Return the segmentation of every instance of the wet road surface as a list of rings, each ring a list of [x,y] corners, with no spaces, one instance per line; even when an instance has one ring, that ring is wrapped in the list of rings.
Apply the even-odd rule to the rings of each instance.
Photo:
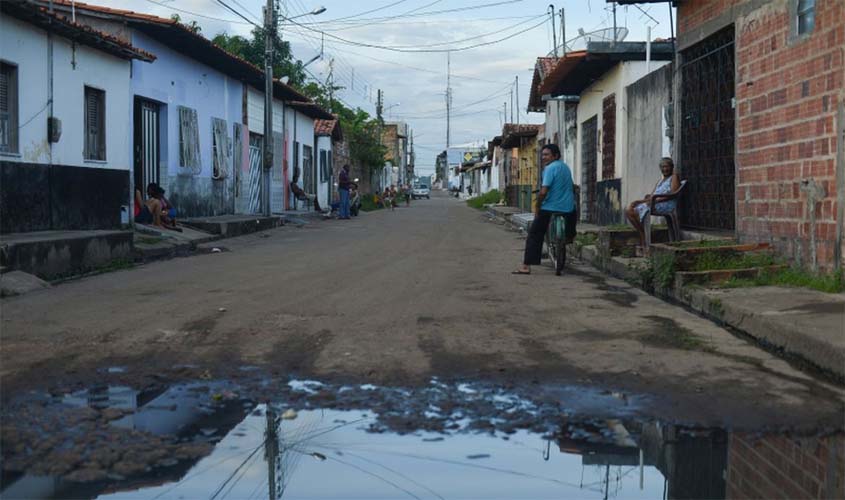
[[[93,497],[112,494],[119,498],[266,498],[271,477],[287,498],[344,498],[350,496],[393,498],[604,498],[655,498],[663,495],[704,498],[780,495],[785,498],[843,495],[842,388],[814,377],[711,323],[574,262],[560,279],[546,266],[529,276],[510,276],[523,250],[521,237],[452,199],[436,196],[395,212],[366,213],[357,219],[294,227],[215,243],[231,251],[178,259],[77,281],[2,303],[3,498]],[[274,461],[285,472],[280,479],[267,471]],[[320,380],[316,384],[289,383],[296,377]],[[294,420],[280,419],[287,409],[299,412]]]

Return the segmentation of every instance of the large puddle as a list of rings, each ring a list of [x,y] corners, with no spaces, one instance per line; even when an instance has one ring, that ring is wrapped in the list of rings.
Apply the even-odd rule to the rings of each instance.
[[[411,389],[364,386],[328,386],[314,381],[292,381],[281,386],[269,384],[246,397],[238,387],[223,383],[204,382],[138,391],[118,386],[105,386],[63,395],[34,395],[3,416],[16,418],[16,426],[3,425],[3,472],[0,498],[48,499],[53,498],[155,499],[346,498],[483,498],[487,499],[596,498],[845,498],[845,436],[839,429],[813,436],[690,427],[632,417],[634,408],[648,400],[623,394],[572,387],[547,388],[543,398],[522,395],[518,388],[504,389],[491,385],[434,381],[427,387]],[[605,409],[601,418],[589,417],[592,407]]]

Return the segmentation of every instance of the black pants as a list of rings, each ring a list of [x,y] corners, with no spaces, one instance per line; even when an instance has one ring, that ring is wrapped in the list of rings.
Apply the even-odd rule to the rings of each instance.
[[[541,262],[542,248],[544,240],[552,215],[556,213],[562,213],[565,218],[565,229],[567,242],[572,240],[576,234],[577,212],[556,212],[540,210],[539,214],[536,215],[529,229],[526,244],[523,264],[528,265],[539,265]]]

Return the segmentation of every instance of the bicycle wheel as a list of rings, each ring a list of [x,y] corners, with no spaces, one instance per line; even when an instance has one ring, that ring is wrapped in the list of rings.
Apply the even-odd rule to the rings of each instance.
[[[554,231],[553,224],[551,224],[545,235],[545,240],[547,248],[549,258],[552,264],[553,268],[557,268],[556,260],[558,254],[557,249],[555,244]]]
[[[557,240],[555,256],[554,262],[555,266],[555,275],[560,276],[564,268],[566,259],[566,246],[563,236]]]

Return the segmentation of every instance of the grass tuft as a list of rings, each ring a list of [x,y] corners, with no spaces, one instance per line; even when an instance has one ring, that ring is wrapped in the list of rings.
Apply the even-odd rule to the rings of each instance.
[[[827,293],[840,293],[845,292],[845,278],[841,270],[831,274],[823,274],[811,273],[794,267],[779,270],[774,272],[765,272],[754,278],[733,278],[721,285],[726,288],[734,288],[764,286],[779,286],[807,288]]]
[[[495,189],[474,198],[467,200],[467,204],[468,206],[479,210],[484,209],[484,205],[491,204],[495,204],[500,202],[501,198],[501,193]]]

